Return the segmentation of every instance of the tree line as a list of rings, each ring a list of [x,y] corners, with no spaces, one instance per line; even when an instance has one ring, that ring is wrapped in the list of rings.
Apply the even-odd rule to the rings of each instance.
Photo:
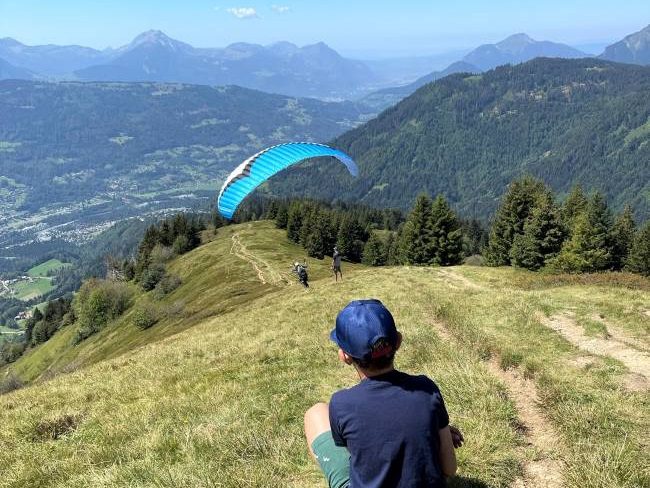
[[[330,204],[307,199],[288,201],[272,200],[257,214],[264,218],[274,220],[278,228],[285,229],[289,240],[302,246],[310,257],[321,259],[332,254],[334,245],[346,260],[375,266],[407,264],[416,265],[448,265],[459,264],[465,257],[478,253],[487,240],[487,232],[477,220],[464,221],[459,218],[442,195],[432,199],[423,193],[417,199],[411,212],[407,215],[396,209],[376,209],[362,205]]]
[[[602,194],[597,191],[587,196],[580,186],[575,186],[561,203],[549,188],[540,180],[528,176],[512,182],[502,200],[490,231],[489,243],[485,251],[487,263],[494,266],[510,265],[532,270],[548,269],[552,271],[575,273],[624,270],[650,276],[650,221],[638,228],[630,206],[625,206],[622,212],[614,215]]]

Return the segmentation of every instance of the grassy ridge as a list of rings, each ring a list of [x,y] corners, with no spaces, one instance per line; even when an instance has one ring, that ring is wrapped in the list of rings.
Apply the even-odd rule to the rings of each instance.
[[[464,430],[468,444],[459,452],[461,477],[456,486],[508,486],[526,474],[526,467],[544,457],[558,463],[566,486],[642,486],[649,481],[648,463],[643,454],[650,410],[647,391],[630,391],[625,387],[626,366],[611,359],[591,355],[589,368],[575,361],[586,355],[543,324],[538,317],[570,310],[588,333],[592,312],[637,338],[642,349],[648,340],[650,293],[608,285],[561,285],[532,290],[521,283],[537,275],[510,270],[465,267],[441,269],[344,267],[345,281],[335,285],[324,262],[310,262],[314,282],[308,291],[285,280],[289,263],[303,254],[267,222],[221,229],[215,240],[173,262],[171,269],[182,277],[183,285],[161,303],[161,307],[183,302],[183,316],[171,315],[144,333],[131,324],[128,315],[77,348],[70,348],[65,336],[73,327],[21,359],[14,369],[20,374],[36,378],[50,359],[60,356],[52,370],[81,369],[0,397],[0,446],[0,486],[153,486],[162,487],[257,486],[324,486],[317,469],[307,457],[302,436],[302,413],[312,402],[327,400],[334,389],[355,384],[355,373],[339,363],[327,336],[337,311],[351,299],[372,296],[382,299],[392,310],[406,339],[398,358],[398,368],[430,375],[440,384],[453,421]],[[553,452],[527,443],[526,414],[511,397],[509,387],[490,369],[489,358],[530,378],[538,392],[543,419],[559,438]],[[245,247],[232,247],[236,239]]]

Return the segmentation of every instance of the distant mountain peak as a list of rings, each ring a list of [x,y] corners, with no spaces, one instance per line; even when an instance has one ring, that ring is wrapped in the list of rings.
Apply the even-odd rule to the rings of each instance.
[[[534,44],[537,42],[525,33],[519,33],[510,36],[496,44],[497,48],[507,51],[518,51],[530,44]]]
[[[549,57],[572,58],[585,57],[586,54],[568,45],[546,41],[538,41],[533,39],[525,33],[516,33],[495,44],[487,44],[480,46],[465,56],[463,60],[483,70],[488,70],[500,65],[524,62],[537,57]]]
[[[181,48],[191,48],[191,46],[180,41],[173,39],[160,30],[153,30],[153,29],[144,32],[135,37],[131,43],[124,47],[128,50],[143,46],[160,46],[174,50]]]
[[[646,65],[650,65],[650,25],[649,25],[637,32],[629,35],[620,41],[609,46],[605,50],[600,56],[600,58],[618,62]]]
[[[3,37],[5,38],[0,38],[0,45],[3,45],[9,47],[14,47],[23,46],[23,44],[18,41],[17,40],[10,37]]]

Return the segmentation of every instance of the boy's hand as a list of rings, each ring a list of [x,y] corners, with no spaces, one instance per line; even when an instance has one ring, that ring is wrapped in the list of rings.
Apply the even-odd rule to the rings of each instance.
[[[463,447],[462,446],[464,442],[464,438],[460,430],[456,427],[452,425],[448,425],[451,433],[454,448],[459,449],[457,448]]]

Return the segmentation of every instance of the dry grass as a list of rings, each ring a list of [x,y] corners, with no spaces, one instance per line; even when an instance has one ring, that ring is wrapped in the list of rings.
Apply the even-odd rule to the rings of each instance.
[[[267,223],[224,229],[214,241],[172,263],[183,284],[162,302],[184,302],[184,315],[169,316],[143,332],[130,323],[128,315],[74,350],[57,334],[58,345],[45,354],[35,351],[15,369],[35,374],[60,352],[56,365],[78,364],[76,371],[0,397],[0,486],[107,487],[139,486],[151,487],[325,486],[317,469],[308,458],[302,436],[302,414],[314,401],[327,400],[334,389],[355,383],[353,371],[341,365],[327,336],[337,311],[351,299],[372,296],[382,299],[393,311],[406,340],[397,360],[400,369],[429,375],[439,383],[453,421],[464,430],[468,443],[459,452],[461,478],[453,486],[509,486],[522,476],[528,463],[540,454],[526,447],[526,412],[518,411],[502,381],[491,372],[485,360],[497,355],[502,367],[515,368],[534,383],[545,422],[561,437],[553,461],[562,468],[565,486],[642,487],[650,482],[646,455],[649,409],[647,392],[628,393],[622,381],[627,369],[612,359],[595,357],[591,367],[583,368],[575,362],[583,354],[536,318],[540,312],[548,314],[571,308],[579,315],[598,302],[607,318],[621,326],[627,316],[649,302],[648,292],[599,284],[597,297],[582,285],[534,289],[518,286],[519,271],[468,267],[453,268],[453,276],[424,268],[345,269],[345,280],[337,285],[328,277],[327,262],[312,262],[313,288],[261,283],[251,264],[229,253],[235,231],[250,252],[283,274],[292,260],[303,255]],[[650,317],[638,312],[638,320],[625,329],[642,337]]]

